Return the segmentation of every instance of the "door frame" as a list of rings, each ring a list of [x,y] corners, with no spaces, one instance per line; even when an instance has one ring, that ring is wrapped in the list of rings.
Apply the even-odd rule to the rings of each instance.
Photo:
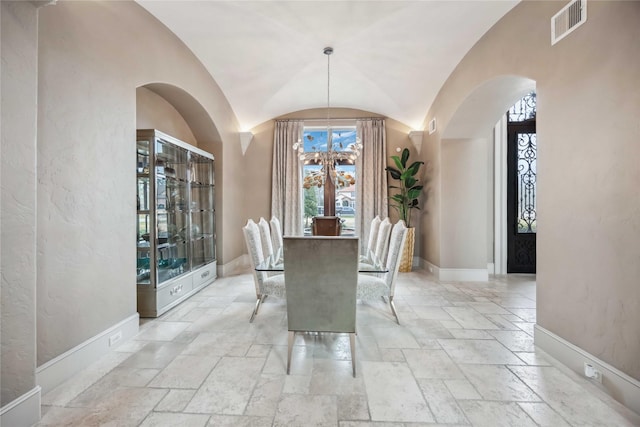
[[[493,274],[498,275],[503,275],[507,274],[507,167],[507,146],[508,142],[507,127],[507,117],[505,113],[494,127],[494,270]]]

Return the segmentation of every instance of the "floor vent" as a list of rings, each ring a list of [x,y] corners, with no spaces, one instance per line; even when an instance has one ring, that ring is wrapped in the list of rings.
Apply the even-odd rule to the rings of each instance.
[[[551,44],[553,45],[565,37],[585,22],[587,18],[587,0],[573,0],[564,7],[555,15],[551,19]]]

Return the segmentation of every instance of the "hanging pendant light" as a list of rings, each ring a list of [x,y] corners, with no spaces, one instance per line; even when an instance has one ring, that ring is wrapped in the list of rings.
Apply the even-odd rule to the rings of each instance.
[[[355,178],[349,174],[336,171],[336,166],[340,163],[347,163],[354,164],[357,157],[361,154],[362,146],[359,138],[356,138],[356,142],[348,146],[345,151],[341,141],[339,144],[339,150],[335,150],[333,144],[333,134],[331,125],[330,82],[330,56],[333,52],[333,47],[324,47],[323,52],[327,57],[327,151],[320,151],[315,146],[311,152],[304,152],[304,143],[300,140],[292,146],[297,151],[301,162],[312,162],[321,165],[320,171],[313,172],[305,178],[305,188],[309,188],[312,185],[324,184],[324,179],[328,175],[336,187],[344,187],[355,183]]]

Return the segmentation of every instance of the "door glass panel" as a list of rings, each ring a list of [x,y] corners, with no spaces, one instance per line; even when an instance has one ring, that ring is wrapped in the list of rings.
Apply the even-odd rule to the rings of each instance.
[[[518,233],[535,233],[537,228],[536,217],[536,158],[537,156],[536,133],[517,133],[517,147],[518,151],[517,166],[517,186],[518,208],[517,229]]]

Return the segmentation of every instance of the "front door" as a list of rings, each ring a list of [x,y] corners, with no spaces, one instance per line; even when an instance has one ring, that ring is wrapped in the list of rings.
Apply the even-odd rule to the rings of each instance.
[[[507,131],[508,135],[507,164],[507,273],[536,273],[536,232],[537,228],[536,207],[537,150],[535,108],[535,92],[528,95],[512,107],[507,114],[508,120]]]

